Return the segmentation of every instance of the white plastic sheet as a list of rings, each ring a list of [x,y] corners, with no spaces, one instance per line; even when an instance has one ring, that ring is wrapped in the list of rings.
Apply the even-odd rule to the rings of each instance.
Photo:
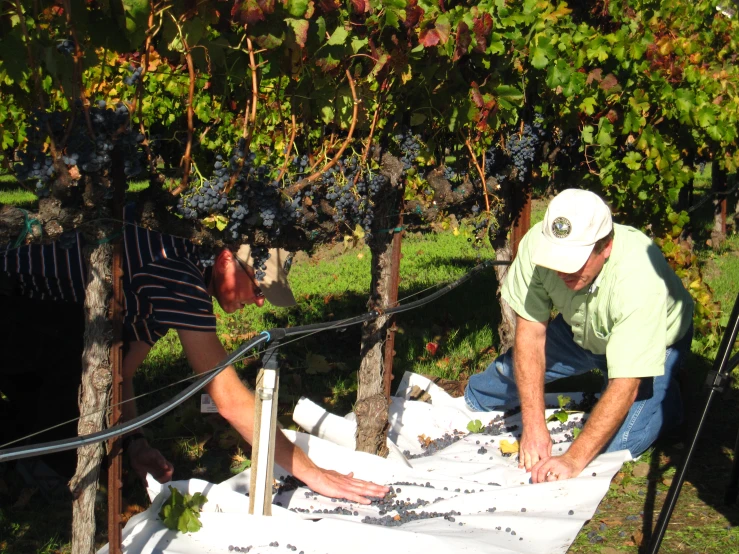
[[[198,480],[180,481],[172,484],[184,492],[203,492],[209,499],[200,518],[204,526],[197,533],[183,534],[167,530],[156,515],[170,491],[150,480],[151,508],[129,520],[124,530],[124,553],[164,553],[229,552],[229,546],[243,548],[251,546],[250,553],[290,552],[288,544],[305,553],[402,553],[446,554],[450,552],[551,554],[566,552],[584,522],[590,519],[609,486],[610,480],[630,456],[627,451],[598,456],[576,479],[532,485],[528,473],[518,468],[516,457],[500,455],[500,440],[515,440],[521,420],[516,414],[503,418],[506,430],[497,435],[467,433],[466,425],[473,418],[487,424],[503,412],[469,412],[462,399],[452,399],[444,391],[419,376],[406,374],[391,407],[392,458],[386,459],[352,451],[354,421],[329,414],[305,399],[295,409],[296,422],[320,436],[289,432],[288,437],[302,447],[318,465],[347,473],[352,470],[357,477],[393,486],[397,499],[423,504],[414,509],[422,518],[390,528],[361,522],[367,518],[381,518],[378,506],[365,506],[321,497],[302,487],[276,495],[273,517],[248,516],[248,471],[217,485]],[[425,452],[418,435],[432,440],[457,430],[464,437],[432,455],[416,457]],[[428,391],[432,403],[407,400],[413,386]],[[555,454],[567,449],[569,442],[554,444]],[[553,434],[555,442],[562,440],[565,432]],[[384,517],[392,519],[398,512],[390,511]],[[556,404],[556,394],[546,401]],[[108,554],[105,546],[99,554]],[[279,467],[275,473],[285,475]]]

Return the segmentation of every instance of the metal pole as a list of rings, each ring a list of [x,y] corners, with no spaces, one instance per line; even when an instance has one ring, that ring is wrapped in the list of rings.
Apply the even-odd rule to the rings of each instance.
[[[702,413],[684,460],[672,483],[663,506],[647,554],[657,554],[679,496],[689,465],[695,451],[700,434],[705,424],[711,403],[716,394],[723,391],[726,383],[730,376],[730,369],[731,353],[739,331],[739,294],[736,300],[716,358],[714,362],[713,370],[709,374],[709,380],[710,390]]]
[[[276,341],[266,352],[263,358],[263,367],[258,374],[255,393],[255,410],[250,489],[250,502],[249,513],[253,515],[271,515],[272,495],[272,485],[274,470],[274,451],[276,431],[278,391],[279,385],[279,368],[277,358],[277,349],[279,345]]]

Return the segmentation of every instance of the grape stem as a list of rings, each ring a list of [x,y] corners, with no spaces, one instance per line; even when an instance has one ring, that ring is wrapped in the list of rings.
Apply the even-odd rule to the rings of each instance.
[[[471,156],[473,163],[477,170],[480,175],[486,207],[486,212],[490,214],[490,206],[487,189],[485,174],[482,168],[478,162],[477,158],[470,143],[469,138],[465,139],[465,145],[466,145]]]
[[[74,42],[75,50],[73,57],[74,61],[74,77],[79,89],[79,97],[90,137],[95,140],[95,135],[90,117],[88,104],[84,90],[82,60],[83,56],[78,37],[71,16],[71,0],[63,0],[64,9],[66,17],[66,21]],[[71,109],[72,115],[65,139],[69,136],[74,121],[75,105],[72,101]]]
[[[381,111],[384,98],[381,98],[378,102],[377,107],[374,114],[369,133],[366,146],[362,158],[362,166],[364,166],[372,145],[372,140],[376,125]],[[384,91],[387,81],[387,77],[385,77],[381,86],[380,87],[380,91]]]
[[[349,70],[346,70],[346,74],[350,87],[353,100],[353,110],[352,121],[346,138],[333,158],[320,170],[315,172],[311,175],[292,186],[287,193],[289,197],[294,197],[295,194],[303,189],[312,182],[320,178],[320,176],[336,164],[352,139],[358,116],[359,100],[357,99],[355,85]]]
[[[246,38],[249,57],[252,80],[252,97],[251,102],[247,102],[244,117],[244,124],[242,132],[242,136],[245,141],[244,151],[245,155],[250,151],[250,144],[256,124],[256,118],[258,98],[257,65],[255,59],[253,45],[250,38]],[[243,167],[243,159],[239,161],[237,170],[234,172],[224,190],[224,194],[228,194],[233,187],[240,174]],[[249,108],[251,108],[251,112],[248,118]]]
[[[296,134],[296,116],[293,114],[291,118],[291,134],[288,146],[286,150],[285,157],[285,161],[278,176],[276,180],[279,183],[285,174],[287,170],[288,164],[291,156],[291,152]]]

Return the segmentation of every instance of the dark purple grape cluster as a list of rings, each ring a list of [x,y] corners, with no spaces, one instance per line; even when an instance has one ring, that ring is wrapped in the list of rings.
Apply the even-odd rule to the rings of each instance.
[[[57,44],[56,48],[58,52],[62,54],[71,56],[75,51],[76,46],[73,37],[68,37],[70,38],[65,39]]]
[[[265,278],[266,262],[270,257],[269,248],[258,246],[253,246],[251,249],[251,254],[253,265],[255,272],[255,277],[258,282],[260,282]]]
[[[145,139],[142,134],[130,130],[128,109],[123,103],[119,103],[113,108],[108,107],[104,100],[97,100],[88,110],[94,138],[90,134],[85,117],[74,118],[72,128],[68,129],[71,114],[67,112],[48,112],[36,111],[31,115],[27,129],[27,146],[25,151],[18,154],[19,163],[15,167],[16,176],[20,181],[35,180],[38,196],[46,196],[49,192],[49,184],[57,175],[59,167],[55,165],[50,153],[44,151],[43,146],[48,140],[50,131],[58,145],[63,145],[63,150],[57,163],[79,169],[71,175],[86,174],[91,175],[109,171],[111,163],[111,153],[115,145],[121,149],[126,177],[133,177],[142,170],[142,159],[141,142]],[[78,111],[83,108],[79,99],[75,104]]]
[[[406,171],[410,170],[420,153],[421,149],[420,137],[418,135],[414,135],[410,129],[405,129],[405,130],[393,136],[400,150],[401,154],[401,161]]]
[[[496,143],[487,150],[485,156],[485,173],[487,177],[492,177],[500,186],[513,176],[519,182],[525,182],[530,175],[535,161],[541,148],[541,144],[546,134],[543,128],[543,118],[537,114],[531,123],[526,122],[522,125],[518,125],[507,135],[504,147]]]
[[[128,86],[133,86],[137,85],[140,79],[143,72],[143,66],[136,67],[131,64],[128,68],[131,74],[123,79],[124,83]]]

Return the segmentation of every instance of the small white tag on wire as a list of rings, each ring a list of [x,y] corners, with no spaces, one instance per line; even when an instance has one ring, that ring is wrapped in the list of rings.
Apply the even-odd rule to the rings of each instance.
[[[218,413],[218,409],[215,403],[210,395],[205,393],[201,395],[200,409],[201,413]]]

